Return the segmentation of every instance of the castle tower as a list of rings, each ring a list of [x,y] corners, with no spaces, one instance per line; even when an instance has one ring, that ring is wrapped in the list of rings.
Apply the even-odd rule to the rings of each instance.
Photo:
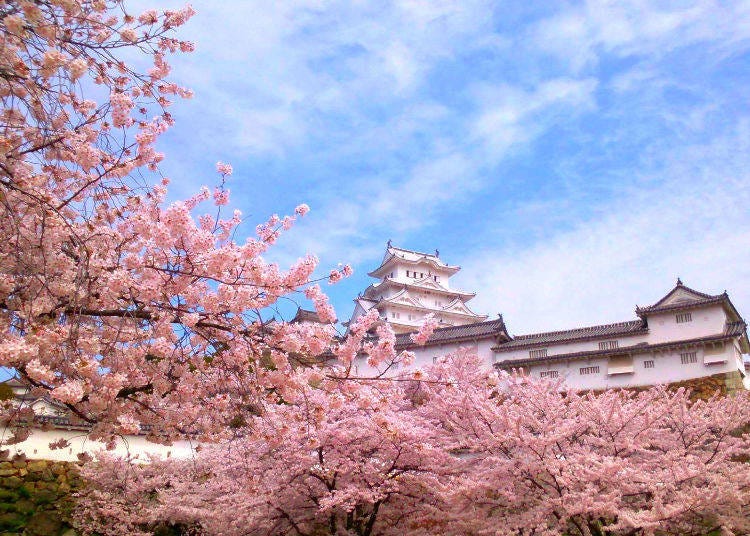
[[[359,296],[355,299],[355,309],[350,322],[374,307],[379,311],[381,318],[388,321],[396,333],[404,333],[417,330],[423,322],[426,315],[431,313],[439,320],[439,327],[456,326],[485,321],[487,316],[478,315],[469,309],[466,304],[476,294],[450,288],[449,278],[460,270],[459,266],[448,265],[441,260],[437,251],[433,254],[423,253],[392,246],[389,240],[381,265],[367,275],[380,280],[371,285]]]

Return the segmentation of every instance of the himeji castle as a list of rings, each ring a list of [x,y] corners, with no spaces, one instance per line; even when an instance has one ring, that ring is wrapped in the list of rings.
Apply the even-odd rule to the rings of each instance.
[[[460,267],[447,264],[440,259],[438,250],[433,253],[423,253],[396,247],[389,241],[381,265],[367,275],[380,280],[366,288],[362,294],[355,299],[355,309],[351,319],[353,321],[373,308],[377,309],[383,319],[387,320],[396,333],[406,333],[414,331],[423,323],[426,315],[432,314],[438,319],[440,327],[459,326],[485,321],[487,316],[479,315],[470,310],[467,304],[476,294],[451,288],[449,279],[459,271]]]
[[[489,366],[501,370],[518,370],[535,377],[563,380],[566,387],[584,390],[596,390],[617,387],[631,387],[684,382],[694,388],[694,379],[728,391],[742,387],[745,376],[744,354],[750,353],[746,324],[726,292],[714,295],[689,288],[679,278],[674,288],[650,306],[636,307],[634,319],[608,324],[572,328],[567,330],[515,335],[510,333],[502,316],[490,320],[469,310],[465,303],[476,294],[451,289],[448,280],[460,267],[444,263],[437,254],[427,254],[395,247],[389,242],[382,264],[368,275],[381,279],[355,299],[354,318],[375,307],[383,320],[389,322],[397,333],[397,350],[408,349],[416,354],[415,367],[423,366],[461,347],[469,347]],[[438,317],[441,323],[424,346],[414,345],[408,335],[416,330],[428,312]],[[357,364],[363,373],[372,373],[363,358]]]

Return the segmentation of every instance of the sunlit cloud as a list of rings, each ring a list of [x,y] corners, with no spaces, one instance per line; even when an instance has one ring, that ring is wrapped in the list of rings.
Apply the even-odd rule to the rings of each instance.
[[[512,329],[524,330],[630,318],[634,304],[656,299],[677,275],[706,291],[729,289],[741,310],[750,300],[743,290],[747,217],[749,155],[746,132],[750,114],[745,93],[750,81],[750,8],[746,2],[597,2],[520,4],[483,1],[435,1],[349,2],[314,0],[286,2],[195,2],[198,15],[184,30],[198,44],[196,53],[174,61],[174,76],[197,92],[194,101],[174,105],[177,126],[164,137],[165,171],[173,180],[172,196],[183,196],[214,179],[213,162],[230,160],[236,169],[230,185],[235,203],[248,218],[247,233],[270,214],[289,212],[301,201],[314,209],[276,248],[273,257],[283,264],[311,251],[327,269],[341,262],[354,263],[355,277],[330,291],[335,304],[347,315],[352,297],[369,283],[366,273],[377,263],[388,238],[403,246],[429,250],[439,248],[449,260],[465,266],[456,283],[478,293],[473,309],[489,313],[504,312]]]

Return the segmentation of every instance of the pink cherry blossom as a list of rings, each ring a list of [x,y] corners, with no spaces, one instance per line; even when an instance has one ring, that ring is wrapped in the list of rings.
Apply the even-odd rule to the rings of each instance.
[[[213,193],[214,203],[218,206],[223,206],[229,204],[230,192],[228,189],[224,189],[216,188]]]
[[[303,382],[283,395],[283,402],[267,406],[251,419],[253,432],[202,449],[194,460],[151,460],[145,464],[105,456],[83,469],[88,482],[75,515],[91,530],[109,529],[111,534],[130,534],[158,524],[180,524],[211,534],[411,535],[443,534],[452,536],[509,534],[586,535],[675,534],[697,536],[714,529],[733,534],[748,534],[750,523],[744,510],[750,496],[750,475],[746,461],[750,453],[750,397],[747,392],[694,403],[686,391],[658,387],[635,393],[613,390],[598,394],[565,392],[550,382],[488,371],[473,353],[463,350],[434,365],[387,382],[340,382],[315,369],[300,375]]]
[[[225,176],[229,176],[233,173],[233,169],[231,165],[220,161],[216,163],[216,168],[219,173]]]
[[[334,284],[341,280],[343,276],[341,272],[337,270],[331,270],[328,278],[329,284]]]
[[[136,32],[131,28],[126,28],[121,30],[120,31],[120,35],[122,39],[130,43],[135,43],[138,38]]]
[[[176,30],[194,14],[192,8],[164,11],[150,10],[135,18],[122,5],[100,1],[66,0],[51,2],[13,2],[4,4],[0,33],[0,53],[6,84],[0,93],[3,104],[0,198],[0,366],[11,369],[35,390],[67,405],[76,419],[91,426],[88,437],[111,444],[115,435],[140,429],[149,430],[148,440],[166,442],[188,436],[216,440],[227,437],[227,422],[247,420],[265,403],[269,392],[290,394],[305,383],[300,370],[331,349],[333,327],[268,327],[267,311],[283,298],[298,299],[316,276],[317,259],[309,255],[285,269],[265,259],[270,246],[308,210],[306,204],[289,216],[273,215],[258,227],[258,237],[247,238],[240,211],[229,209],[231,194],[222,182],[212,195],[208,187],[185,199],[168,202],[167,180],[147,182],[165,156],[155,149],[160,136],[175,123],[167,108],[174,97],[189,97],[191,92],[170,79],[172,58],[193,49],[192,43],[179,39]],[[333,323],[337,316],[319,286],[307,292],[322,319]],[[4,406],[0,411],[7,426],[22,431],[24,414]],[[228,164],[218,165],[224,179],[233,171]]]
[[[53,389],[50,393],[51,397],[67,404],[74,404],[80,402],[85,393],[83,385],[80,381],[68,381]]]
[[[432,334],[438,323],[438,319],[431,313],[425,316],[424,321],[417,333],[410,334],[410,339],[415,343],[419,345],[424,345]]]
[[[14,15],[9,15],[4,17],[2,21],[8,31],[14,34],[19,35],[23,34],[23,29],[24,23],[22,18],[18,16]]]
[[[82,59],[77,59],[70,62],[68,67],[70,74],[72,80],[74,81],[82,77],[86,73],[88,69],[88,65],[86,61]]]

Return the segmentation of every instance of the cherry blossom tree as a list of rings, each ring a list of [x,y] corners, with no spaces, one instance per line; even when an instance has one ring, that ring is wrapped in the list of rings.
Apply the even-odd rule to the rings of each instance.
[[[311,278],[318,261],[309,254],[285,270],[262,257],[281,234],[310,209],[302,204],[288,217],[273,216],[257,227],[255,236],[240,241],[242,218],[238,211],[228,214],[230,164],[217,163],[217,189],[204,188],[187,200],[167,203],[167,179],[154,180],[163,156],[155,148],[156,138],[174,123],[168,110],[173,97],[190,97],[190,91],[169,80],[168,56],[194,48],[173,33],[195,13],[189,6],[177,11],[131,13],[121,0],[25,0],[0,2],[0,96],[3,105],[0,135],[0,366],[12,369],[39,393],[65,404],[78,419],[92,426],[91,437],[112,443],[117,435],[147,430],[151,440],[167,442],[184,435],[219,438],[257,412],[257,407],[297,384],[293,368],[319,356],[331,343],[335,315],[320,287]],[[262,312],[283,296],[303,296],[312,301],[325,325],[269,324]],[[2,415],[6,425],[28,419],[31,415],[10,405]],[[326,277],[332,283],[352,272],[347,266]],[[12,440],[23,440],[21,431]]]
[[[692,403],[686,390],[670,391],[660,387],[637,393],[617,391],[583,395],[561,391],[558,384],[517,376],[499,375],[485,369],[474,355],[462,351],[425,371],[420,381],[404,377],[367,383],[331,381],[317,371],[307,371],[307,386],[286,403],[266,408],[267,413],[255,418],[253,433],[201,451],[195,461],[167,461],[155,471],[153,465],[120,467],[121,461],[105,460],[87,469],[96,501],[83,500],[79,518],[96,529],[114,515],[127,531],[112,528],[108,534],[120,534],[159,524],[198,528],[208,534],[246,535],[263,534],[332,535],[446,534],[651,535],[747,534],[750,503],[750,438],[745,431],[750,420],[750,399],[746,393]],[[150,490],[122,501],[122,474],[135,478],[134,490]]]
[[[453,527],[447,534],[522,534],[637,535],[666,534],[692,535],[711,534],[747,534],[750,529],[750,468],[747,463],[750,452],[750,436],[746,433],[750,422],[750,398],[746,392],[692,403],[688,391],[656,387],[637,393],[614,389],[596,395],[560,391],[560,385],[519,376],[498,376],[478,371],[476,358],[464,355],[433,369],[432,379],[449,381],[454,387],[433,389],[428,402],[445,434],[444,447],[463,452],[463,477],[454,481],[446,501],[454,505]]]
[[[435,440],[433,427],[414,398],[418,384],[410,381],[375,381],[368,385],[327,379],[318,371],[307,371],[308,385],[284,404],[267,407],[265,414],[256,418],[250,434],[202,450],[196,460],[152,462],[141,466],[110,457],[86,468],[89,481],[77,518],[89,530],[104,534],[148,534],[155,525],[165,525],[200,528],[205,534],[282,535],[338,535],[439,534],[440,512],[445,510],[440,493],[441,481],[453,471],[454,457]]]

